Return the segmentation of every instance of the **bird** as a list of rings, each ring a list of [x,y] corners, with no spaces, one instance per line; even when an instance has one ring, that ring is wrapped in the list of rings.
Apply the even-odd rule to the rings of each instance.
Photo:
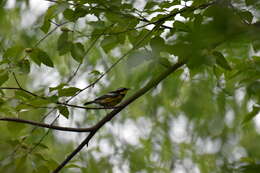
[[[113,91],[111,91],[106,94],[99,97],[98,97],[92,101],[90,101],[83,104],[86,105],[87,105],[95,103],[96,104],[100,105],[104,107],[111,107],[115,106],[120,103],[125,96],[129,89],[130,88],[119,88]]]

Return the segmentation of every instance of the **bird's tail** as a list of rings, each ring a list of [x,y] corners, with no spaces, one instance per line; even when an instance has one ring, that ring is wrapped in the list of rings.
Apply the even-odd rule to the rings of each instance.
[[[85,103],[84,104],[84,105],[88,105],[91,104],[96,102],[94,101],[90,101]]]

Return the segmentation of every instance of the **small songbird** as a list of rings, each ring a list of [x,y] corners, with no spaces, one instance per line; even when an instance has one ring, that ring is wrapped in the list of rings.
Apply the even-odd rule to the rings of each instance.
[[[106,94],[99,97],[92,101],[90,101],[83,104],[86,105],[91,104],[93,103],[98,104],[105,107],[111,107],[115,106],[120,103],[125,96],[127,92],[130,89],[128,88],[118,88],[117,90],[111,91]]]

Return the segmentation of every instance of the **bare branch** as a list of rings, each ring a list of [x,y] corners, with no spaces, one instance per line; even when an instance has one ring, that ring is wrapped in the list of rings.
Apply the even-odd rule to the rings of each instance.
[[[89,132],[94,130],[95,128],[96,127],[84,128],[78,128],[64,127],[53,125],[37,122],[29,120],[19,119],[21,118],[16,118],[2,117],[4,118],[0,118],[0,121],[9,121],[13,122],[22,123],[33,125],[35,126],[47,128],[56,130],[72,132]]]

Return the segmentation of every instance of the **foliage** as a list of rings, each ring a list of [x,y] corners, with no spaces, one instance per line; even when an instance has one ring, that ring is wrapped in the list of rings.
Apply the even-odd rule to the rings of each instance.
[[[3,0],[0,6],[0,118],[17,118],[46,123],[59,126],[91,127],[100,121],[110,110],[84,108],[81,104],[118,87],[131,87],[126,99],[150,85],[154,89],[141,96],[100,129],[90,142],[87,150],[82,150],[63,168],[61,172],[176,172],[180,171],[208,173],[239,172],[247,173],[258,172],[260,155],[259,146],[260,139],[259,135],[260,87],[260,39],[259,34],[260,28],[259,19],[260,2],[255,0],[196,0],[192,1],[184,0],[159,1],[155,0],[136,1],[132,0],[89,1],[81,0],[47,0],[41,2],[48,5],[47,9],[40,15],[33,13],[33,1],[17,1],[11,6],[11,1]],[[68,154],[73,151],[89,133],[58,132],[15,122],[0,121],[1,138],[0,172],[51,172],[59,166]],[[186,63],[168,76],[162,76],[177,62]],[[164,80],[156,86],[153,81],[160,78]]]

